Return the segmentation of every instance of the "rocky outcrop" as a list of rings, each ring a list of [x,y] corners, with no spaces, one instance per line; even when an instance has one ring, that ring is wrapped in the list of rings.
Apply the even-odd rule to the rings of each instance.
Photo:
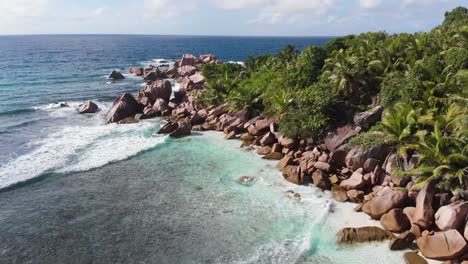
[[[412,232],[408,231],[405,232],[401,234],[396,237],[392,238],[389,243],[389,248],[392,250],[402,250],[410,247],[413,243],[416,237]]]
[[[403,212],[403,210],[399,208],[396,208],[391,210],[387,213],[383,215],[382,216],[380,220],[381,223],[384,228],[392,232],[401,232],[409,229],[410,227],[410,222],[407,217]]]
[[[282,174],[285,179],[290,182],[296,184],[302,184],[303,182],[302,178],[298,172],[297,167],[297,166],[292,165],[288,165],[282,170]]]
[[[347,201],[348,197],[345,189],[344,189],[338,185],[337,184],[333,184],[331,191],[332,191],[332,195],[334,199],[340,202],[343,202]]]
[[[160,115],[166,111],[170,110],[169,109],[168,103],[163,99],[161,98],[157,98],[155,102],[152,107],[152,109],[155,113]]]
[[[367,149],[360,147],[355,147],[350,150],[346,156],[345,160],[347,167],[353,171],[357,170],[359,168],[363,168],[367,159],[372,158],[381,161],[385,160],[388,154],[390,153],[391,149],[388,145],[384,144],[380,144]]]
[[[358,134],[361,130],[361,129],[362,128],[349,125],[339,128],[334,132],[330,132],[325,139],[325,145],[327,149],[331,152],[333,152],[348,141],[350,138]]]
[[[210,63],[216,62],[216,57],[212,54],[202,54],[204,55],[200,55],[199,60],[200,61],[205,64]]]
[[[319,170],[318,170],[314,172],[312,176],[312,180],[314,185],[323,190],[329,190],[331,185],[331,183],[327,176],[323,171]]]
[[[179,123],[178,128],[176,129],[168,135],[171,137],[177,138],[178,137],[187,136],[191,134],[192,127],[190,123],[191,122],[186,122],[182,123]]]
[[[435,193],[435,189],[434,184],[430,182],[425,185],[420,191],[417,196],[416,201],[416,208],[411,222],[417,225],[424,229],[426,229],[431,226],[434,222],[434,211],[432,207],[432,203]]]
[[[361,169],[359,169],[353,173],[350,178],[347,179],[342,181],[340,184],[340,186],[346,190],[357,189],[359,189],[365,186],[366,182],[363,178],[362,172],[363,170]]]
[[[195,74],[190,76],[189,79],[194,85],[196,85],[203,84],[205,80],[205,77],[199,73],[197,73]]]
[[[369,227],[351,228],[345,228],[338,232],[337,236],[338,238],[338,243],[345,244],[351,244],[367,242],[380,241],[393,238],[395,236],[391,232],[374,226],[367,226]]]
[[[108,112],[106,118],[106,123],[112,123],[117,122],[127,117],[133,116],[138,113],[141,107],[133,96],[128,93],[126,93],[120,96],[114,101],[113,105]]]
[[[83,114],[89,113],[93,113],[97,112],[98,108],[98,106],[94,103],[92,101],[88,101],[88,102],[81,104],[76,110],[78,113]]]
[[[290,149],[294,149],[297,145],[297,139],[290,138],[285,136],[280,136],[278,140],[279,143],[284,147]]]
[[[189,66],[194,66],[196,64],[197,60],[197,59],[194,55],[190,54],[184,54],[178,64],[180,66],[178,67]]]
[[[142,104],[145,103],[152,105],[159,98],[163,99],[164,101],[168,102],[171,96],[172,92],[172,87],[171,83],[167,80],[156,80],[158,81],[154,81],[151,85],[144,86],[146,87],[140,91],[138,95],[138,99]],[[144,98],[148,98],[146,99],[150,102],[143,102]]]
[[[467,219],[468,211],[468,201],[459,201],[442,207],[436,212],[435,217],[435,222],[437,226],[440,230],[444,231],[452,229],[460,229],[465,223]]]
[[[136,75],[137,76],[143,76],[144,70],[143,68],[139,67],[130,67],[129,69],[129,73],[132,74]]]
[[[157,134],[167,134],[171,133],[176,130],[179,126],[179,124],[175,122],[169,122],[167,123],[161,127]]]
[[[160,68],[149,68],[145,70],[144,69],[143,77],[144,75],[144,80],[148,82],[149,83],[165,77],[161,70],[158,69]]]
[[[113,70],[109,76],[108,78],[111,79],[117,80],[121,79],[125,79],[125,78],[119,71]]]
[[[403,204],[407,198],[407,191],[400,190],[396,190],[389,187],[386,187],[376,193],[374,197],[369,201],[364,204],[362,210],[373,218],[376,219],[380,219],[382,215],[386,214],[391,210],[395,208],[399,208]]]
[[[177,69],[177,72],[178,76],[182,77],[186,76],[190,76],[196,73],[197,70],[196,67],[189,65],[185,65],[187,66],[182,66]]]
[[[465,253],[467,247],[467,243],[461,234],[456,230],[452,229],[447,231],[441,232],[437,232],[433,235],[423,236],[417,239],[416,242],[419,250],[421,251],[422,255],[428,258],[440,260],[450,260],[458,257]]]
[[[271,118],[267,119],[262,119],[255,122],[255,124],[248,127],[248,130],[251,135],[258,136],[260,135],[270,128],[271,125],[277,122],[278,121],[274,118]]]
[[[377,106],[367,111],[359,113],[354,116],[354,123],[358,126],[364,127],[368,128],[375,124],[379,121],[381,120],[383,111],[385,109],[381,106]]]

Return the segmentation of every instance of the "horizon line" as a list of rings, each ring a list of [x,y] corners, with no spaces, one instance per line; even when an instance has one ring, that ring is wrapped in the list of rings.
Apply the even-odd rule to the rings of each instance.
[[[158,36],[181,37],[264,37],[287,38],[334,38],[343,36],[347,36],[345,35],[337,35],[333,36],[321,35],[263,35],[213,35],[209,34],[205,35],[201,34],[200,35],[196,34],[192,35],[193,34],[149,34],[127,33],[119,33],[115,34],[109,33],[49,33],[44,34],[0,34],[0,37],[28,36]],[[347,34],[352,35],[354,34]]]

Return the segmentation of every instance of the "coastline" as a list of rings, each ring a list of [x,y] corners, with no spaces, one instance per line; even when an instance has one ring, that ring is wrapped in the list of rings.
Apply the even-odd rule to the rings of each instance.
[[[356,204],[361,208],[364,203],[371,200],[376,193],[386,188],[391,191],[395,185],[390,178],[390,187],[383,187],[366,194],[358,189],[362,187],[353,187],[343,191],[342,187],[335,196],[336,191],[327,192],[332,187],[340,186],[340,183],[353,177],[358,168],[350,169],[347,163],[341,170],[341,177],[330,173],[337,166],[336,153],[332,150],[345,144],[349,138],[360,132],[356,127],[344,127],[344,134],[348,134],[346,139],[341,138],[343,132],[338,129],[329,139],[327,147],[327,139],[321,144],[309,144],[306,139],[290,139],[279,134],[277,130],[277,120],[263,115],[252,116],[248,111],[236,112],[229,111],[229,105],[225,103],[210,109],[204,109],[195,99],[197,93],[202,90],[205,80],[200,71],[201,65],[208,63],[223,64],[212,55],[203,55],[198,59],[192,55],[186,54],[174,65],[169,65],[162,68],[151,66],[147,69],[132,67],[128,71],[138,76],[143,76],[148,85],[139,92],[137,98],[133,99],[126,95],[117,98],[107,117],[108,122],[129,123],[137,123],[138,120],[160,116],[168,122],[156,133],[165,134],[175,138],[189,136],[192,131],[223,131],[226,140],[237,139],[242,143],[241,147],[254,151],[265,159],[271,160],[278,163],[277,167],[285,180],[298,186],[309,188],[309,184],[314,185],[336,199],[344,194],[345,198],[340,201],[350,201]],[[340,226],[344,229],[378,227],[383,230],[383,226],[377,219],[373,219],[365,214],[354,214],[351,210],[360,212],[362,209],[351,208],[353,204],[346,202],[338,209],[348,211],[343,216],[351,216],[348,226]],[[115,110],[135,103],[144,105],[140,113],[130,115],[119,113]],[[175,79],[181,90],[172,91],[165,78]],[[391,231],[387,237],[392,240],[399,234]],[[367,174],[368,185],[374,176]],[[431,263],[439,263],[438,261],[425,259]],[[404,247],[399,249],[402,253],[407,252]],[[344,156],[348,156],[349,149],[345,151]],[[367,159],[375,157],[365,154]],[[380,162],[383,162],[382,155],[379,156]],[[384,180],[382,176],[375,176],[382,179],[376,181]],[[370,241],[374,238],[362,238]],[[313,164],[306,164],[313,159]],[[174,97],[168,96],[174,92]],[[349,132],[356,129],[356,133]],[[373,172],[373,168],[366,170]],[[343,156],[342,150],[339,155]],[[376,169],[380,166],[375,164]],[[391,211],[392,207],[385,212]],[[139,111],[130,110],[135,113]],[[353,244],[352,239],[349,243]]]

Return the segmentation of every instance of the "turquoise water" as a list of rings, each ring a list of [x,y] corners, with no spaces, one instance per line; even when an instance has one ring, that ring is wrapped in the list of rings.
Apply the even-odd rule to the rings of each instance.
[[[335,204],[330,195],[310,186],[296,186],[285,181],[275,168],[276,163],[260,159],[255,153],[242,150],[238,141],[224,141],[222,133],[209,132],[175,140],[153,134],[163,123],[156,119],[130,125],[105,124],[104,117],[116,95],[125,91],[134,92],[141,88],[142,80],[128,75],[124,81],[110,82],[105,76],[111,69],[155,63],[157,58],[175,59],[182,52],[204,53],[213,52],[225,60],[242,60],[250,53],[275,52],[289,42],[301,46],[324,43],[324,38],[221,38],[133,36],[31,36],[25,37],[0,37],[0,111],[0,206],[0,263],[320,263],[401,263],[401,252],[389,252],[385,243],[367,244],[355,247],[338,247],[335,243],[335,234],[341,227],[377,224],[364,215],[352,213],[353,204]],[[96,100],[101,112],[80,116],[73,110],[82,100]],[[257,181],[251,186],[240,185],[236,181],[240,176],[253,176]],[[63,108],[54,102],[67,101],[70,107]],[[301,195],[300,202],[292,196],[291,191]]]

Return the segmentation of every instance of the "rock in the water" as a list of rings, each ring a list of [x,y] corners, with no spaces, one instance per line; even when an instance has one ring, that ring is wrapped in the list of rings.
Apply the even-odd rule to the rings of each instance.
[[[399,208],[396,208],[391,210],[387,213],[383,215],[382,216],[380,220],[381,223],[384,228],[392,232],[402,232],[409,229],[410,227],[410,222],[407,217],[403,212],[403,210]]]
[[[366,226],[368,227],[352,228],[345,228],[338,232],[337,236],[338,238],[338,243],[345,244],[351,244],[367,242],[380,241],[393,238],[395,236],[391,232],[374,226]]]
[[[176,130],[179,126],[179,124],[175,122],[169,122],[167,123],[161,127],[157,134],[167,134],[171,133]]]
[[[161,114],[169,109],[168,103],[163,99],[162,98],[158,98],[153,105],[152,108],[156,114]]]
[[[361,169],[359,169],[353,173],[351,177],[345,180],[340,183],[340,186],[346,190],[357,189],[359,189],[365,186],[366,183],[363,178],[362,172],[363,170]]]
[[[359,113],[354,116],[354,121],[357,126],[366,127],[368,128],[376,123],[381,120],[382,115],[383,111],[384,110],[382,106],[377,106],[367,111]]]
[[[380,219],[380,217],[391,210],[400,206],[404,203],[407,198],[407,191],[401,190],[395,190],[389,187],[384,187],[383,189],[376,193],[376,195],[369,201],[365,203],[363,207],[363,211],[375,219]]]
[[[435,215],[435,221],[438,228],[443,231],[451,229],[459,229],[464,224],[465,224],[468,213],[468,201],[459,201],[439,208]]]
[[[254,177],[248,176],[242,176],[236,181],[239,183],[243,185],[250,185],[254,183],[255,179]]]
[[[363,202],[364,198],[364,192],[360,190],[357,190],[353,189],[346,192],[349,201],[355,203],[359,203]]]
[[[224,138],[227,140],[235,139],[236,138],[236,134],[235,131],[233,131],[229,132],[228,134],[226,134]]]
[[[347,195],[346,190],[343,189],[343,188],[336,184],[333,184],[331,191],[332,191],[332,195],[334,199],[340,202],[344,202],[348,199]]]
[[[281,159],[277,165],[278,169],[283,170],[286,166],[291,165],[292,165],[294,161],[293,160],[291,156],[287,155],[285,156]]]
[[[282,174],[285,179],[290,182],[296,184],[301,184],[303,183],[302,178],[299,174],[297,170],[297,166],[289,165],[282,170]]]
[[[137,76],[142,76],[144,71],[144,69],[140,67],[130,67],[129,69],[129,73],[133,74]]]
[[[314,172],[312,176],[312,180],[314,185],[323,190],[329,190],[331,185],[330,181],[327,176],[323,171],[319,170],[318,170]]]
[[[411,246],[416,237],[412,232],[408,231],[406,231],[398,236],[391,239],[389,243],[389,248],[392,250],[402,250],[407,248]]]
[[[109,76],[109,77],[107,78],[116,80],[121,79],[125,79],[125,78],[119,71],[113,70]]]
[[[110,109],[107,114],[106,121],[106,123],[110,123],[117,122],[127,117],[134,116],[140,110],[140,106],[136,100],[131,94],[127,93],[126,93],[121,96],[120,96],[114,101],[113,105]]]
[[[424,186],[418,194],[416,200],[416,208],[413,216],[412,223],[416,224],[422,228],[426,229],[434,223],[434,211],[432,207],[432,202],[435,195],[435,188],[433,183],[429,182]]]
[[[402,256],[404,256],[405,264],[427,264],[427,262],[424,258],[420,256],[415,252],[407,252]]]
[[[191,122],[185,122],[183,123],[179,123],[179,124],[178,128],[169,134],[170,137],[176,137],[174,138],[190,135],[191,133],[192,127],[190,123]]]
[[[98,106],[94,103],[92,101],[88,101],[88,102],[81,104],[76,110],[77,112],[81,114],[90,113],[94,113],[98,110]]]
[[[258,149],[257,149],[256,153],[260,155],[266,155],[270,153],[271,153],[271,147],[267,146],[264,146],[262,147]]]
[[[452,229],[447,231],[441,232],[437,232],[433,235],[424,236],[417,239],[416,243],[423,256],[433,259],[442,260],[449,260],[454,259],[464,254],[467,248],[467,243],[461,234],[456,230]]]

